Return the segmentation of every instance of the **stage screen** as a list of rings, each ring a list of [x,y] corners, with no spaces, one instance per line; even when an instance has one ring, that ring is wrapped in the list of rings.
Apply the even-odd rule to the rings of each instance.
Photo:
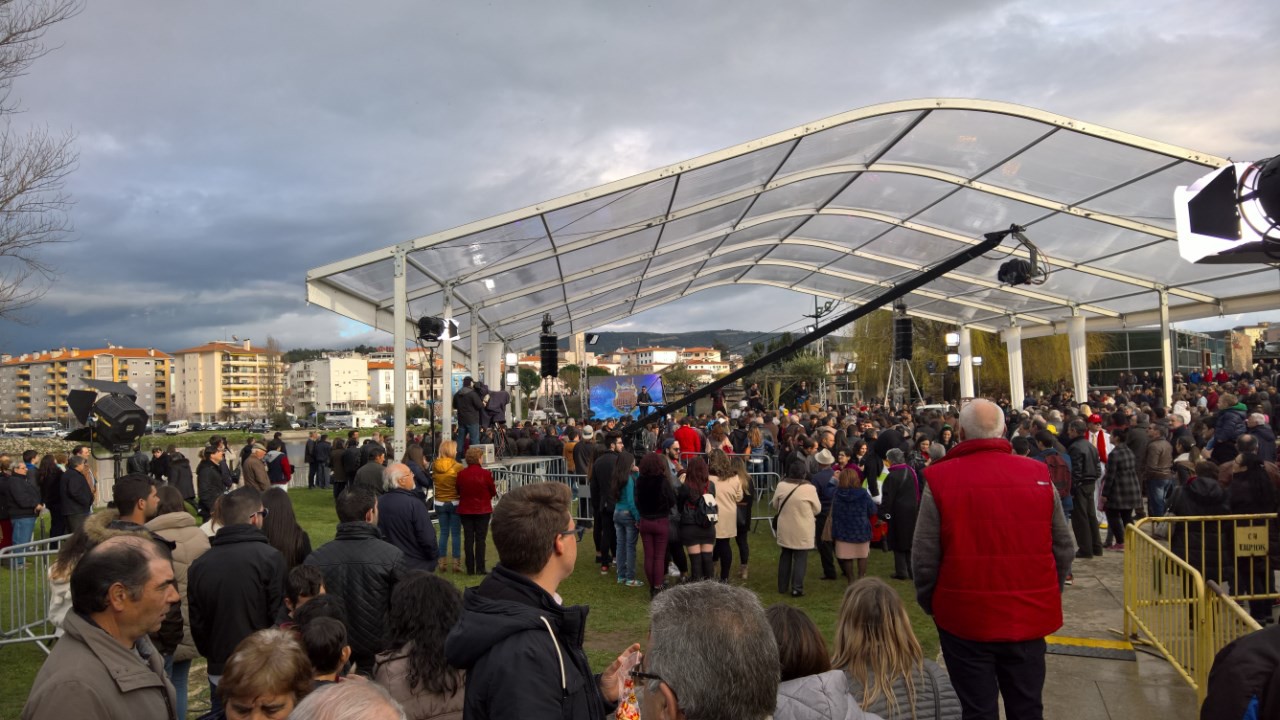
[[[665,403],[661,376],[654,374],[648,375],[616,376],[592,376],[588,378],[589,386],[589,405],[592,418],[601,420],[626,417],[637,418],[638,414],[637,403],[641,388],[647,388],[650,402],[654,408]]]

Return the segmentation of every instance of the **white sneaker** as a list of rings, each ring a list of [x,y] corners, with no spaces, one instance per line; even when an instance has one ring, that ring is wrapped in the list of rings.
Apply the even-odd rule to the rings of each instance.
[[[673,563],[669,563],[667,570],[667,575],[671,577],[680,577],[681,575],[680,571],[676,567]]]

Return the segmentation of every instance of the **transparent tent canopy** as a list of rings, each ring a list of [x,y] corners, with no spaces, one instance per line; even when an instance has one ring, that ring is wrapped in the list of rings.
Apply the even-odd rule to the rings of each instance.
[[[995,231],[1016,223],[1047,257],[1051,273],[1041,285],[1010,287],[995,280],[1000,263],[1027,254],[1011,242],[908,295],[908,313],[992,331],[1018,324],[1026,337],[1061,332],[1067,317],[1084,316],[1092,329],[1149,324],[1164,292],[1175,320],[1275,306],[1278,276],[1257,265],[1191,265],[1179,257],[1174,232],[1172,192],[1227,160],[1029,108],[990,101],[928,99],[868,107],[524,209],[390,246],[309,271],[308,300],[379,329],[391,330],[396,269],[403,268],[408,319],[444,312],[446,291],[465,338],[474,327],[505,343],[526,344],[548,312],[560,334],[582,332],[713,287],[734,284],[768,285],[858,304]]]

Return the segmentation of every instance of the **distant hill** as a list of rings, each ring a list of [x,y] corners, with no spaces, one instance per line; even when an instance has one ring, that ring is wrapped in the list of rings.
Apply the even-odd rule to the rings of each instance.
[[[725,329],[726,330],[709,330],[678,333],[628,332],[602,332],[596,345],[589,347],[587,351],[602,354],[611,352],[621,347],[633,348],[654,346],[675,347],[714,347],[717,341],[730,348],[732,354],[745,354],[749,351],[747,343],[767,343],[781,334],[771,333]],[[571,338],[562,335],[559,347],[568,349]]]

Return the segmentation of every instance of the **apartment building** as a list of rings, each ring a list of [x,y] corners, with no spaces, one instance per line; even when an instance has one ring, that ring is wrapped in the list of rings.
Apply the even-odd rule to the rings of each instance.
[[[395,399],[394,386],[394,362],[367,361],[367,381],[371,407],[387,406],[394,405]],[[427,379],[422,377],[417,367],[410,367],[406,373],[406,405],[424,405]],[[438,374],[435,378],[437,397],[442,378]]]
[[[173,352],[175,394],[173,402],[175,418],[203,422],[227,419],[253,419],[266,417],[270,405],[274,404],[281,410],[291,407],[286,394],[287,369],[277,355],[244,339],[236,342],[217,341]]]
[[[371,380],[369,370],[370,363],[362,356],[352,353],[332,354],[322,358],[294,363],[289,366],[287,377],[288,394],[294,413],[301,417],[308,417],[311,413],[332,410],[360,410],[369,408]]]
[[[97,349],[63,348],[19,355],[0,355],[0,419],[14,421],[55,420],[67,428],[78,425],[67,403],[70,390],[90,389],[81,382],[84,378],[124,383],[137,393],[136,402],[156,421],[166,421],[171,411],[171,356],[151,348],[127,348],[111,346]]]

